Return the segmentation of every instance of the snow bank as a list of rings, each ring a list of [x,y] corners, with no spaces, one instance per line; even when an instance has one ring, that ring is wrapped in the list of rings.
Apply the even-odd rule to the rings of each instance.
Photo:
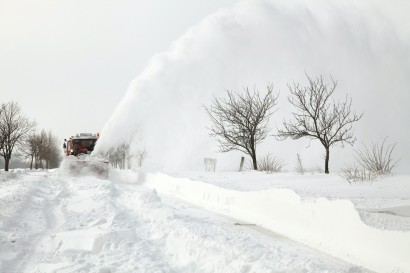
[[[207,272],[211,273],[220,272],[310,272],[314,273],[323,272],[344,273],[359,272],[363,273],[368,271],[355,265],[343,263],[338,259],[320,253],[276,234],[271,234],[267,236],[251,227],[237,225],[236,220],[228,219],[224,217],[216,216],[213,213],[178,202],[173,198],[168,198],[164,196],[158,196],[156,190],[149,189],[129,184],[122,184],[123,189],[119,199],[126,207],[137,212],[139,221],[137,229],[148,229],[153,242],[144,246],[143,252],[150,254],[153,245],[158,248],[152,256],[162,262],[168,262],[167,269],[172,268],[171,272]],[[145,268],[134,272],[148,271]],[[155,269],[149,272],[157,272]]]
[[[381,230],[368,226],[362,222],[352,202],[348,200],[335,200],[331,201],[324,198],[319,198],[314,201],[303,201],[295,192],[285,189],[275,189],[260,191],[241,192],[217,187],[213,185],[181,178],[176,178],[161,174],[146,174],[146,185],[160,192],[175,196],[191,203],[228,216],[260,226],[316,248],[342,259],[368,268],[378,272],[410,272],[410,232]]]
[[[376,181],[368,182],[363,182],[351,184],[337,174],[309,174],[301,175],[289,173],[277,173],[271,174],[260,172],[249,171],[247,172],[178,172],[169,174],[174,177],[188,178],[195,181],[202,181],[223,188],[239,191],[259,191],[271,189],[284,188],[291,189],[304,200],[310,200],[322,197],[332,200],[341,199],[352,201],[358,211],[361,218],[367,225],[380,229],[393,230],[410,231],[410,175],[400,175],[381,178]]]

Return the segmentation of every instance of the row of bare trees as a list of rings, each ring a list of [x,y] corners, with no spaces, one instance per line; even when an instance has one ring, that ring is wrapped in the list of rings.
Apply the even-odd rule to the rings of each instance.
[[[335,100],[334,93],[338,83],[331,77],[331,82],[325,82],[323,76],[313,78],[306,75],[308,82],[306,86],[294,82],[288,85],[290,93],[288,100],[293,107],[292,119],[283,121],[283,125],[274,136],[278,140],[306,138],[319,141],[325,149],[324,166],[325,173],[329,174],[330,148],[339,144],[342,148],[346,144],[353,145],[356,140],[354,135],[353,124],[361,119],[364,114],[356,114],[352,108],[352,99],[347,96],[341,101]],[[270,131],[269,120],[275,111],[279,95],[273,92],[273,86],[269,84],[265,96],[261,96],[255,88],[252,92],[246,87],[242,93],[226,90],[227,98],[218,98],[214,97],[209,107],[204,107],[212,123],[209,134],[217,139],[221,153],[236,150],[243,152],[251,157],[254,170],[258,169],[258,164],[256,148],[266,137]],[[269,156],[260,161],[262,169],[269,168],[276,168],[281,165],[277,158]],[[374,146],[372,150],[365,150],[357,155],[365,161],[378,148]],[[298,156],[298,172],[304,172],[300,156]]]
[[[45,130],[38,134],[35,133],[36,123],[28,119],[23,113],[20,106],[17,102],[9,102],[0,104],[0,155],[4,160],[4,167],[5,171],[9,171],[11,158],[30,159],[30,168],[34,167],[37,168],[57,168],[61,160],[60,150],[58,147],[58,142],[56,137],[50,132],[46,133]]]
[[[114,148],[111,148],[108,152],[109,160],[111,164],[114,168],[125,169],[130,169],[132,156],[130,152],[130,144],[124,142]]]
[[[60,149],[59,140],[56,136],[53,135],[51,131],[47,132],[43,130],[39,133],[32,133],[25,139],[24,143],[24,147],[22,148],[22,152],[25,158],[28,158],[30,162],[30,169],[34,169],[43,168],[47,169],[56,168],[60,165],[62,158]]]
[[[109,161],[114,168],[123,169],[130,169],[132,165],[132,161],[136,161],[138,167],[142,167],[145,160],[147,156],[146,149],[140,149],[135,152],[131,152],[131,147],[129,142],[124,142],[111,148],[108,152]]]

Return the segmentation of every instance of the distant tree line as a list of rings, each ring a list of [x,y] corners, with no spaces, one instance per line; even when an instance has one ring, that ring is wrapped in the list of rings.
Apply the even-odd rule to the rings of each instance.
[[[147,154],[145,149],[140,149],[135,152],[131,152],[131,146],[129,142],[123,142],[118,145],[114,147],[110,148],[107,154],[108,155],[110,164],[115,168],[120,169],[131,169],[132,163],[134,161],[136,161],[138,167],[142,167]]]
[[[24,115],[19,104],[16,102],[9,102],[0,104],[0,155],[4,161],[4,167],[5,171],[9,171],[10,165],[10,160],[13,158],[21,160],[28,161],[30,165],[30,169],[35,168],[54,168],[58,167],[62,159],[61,152],[58,146],[57,138],[53,135],[51,131],[47,133],[43,129],[40,133],[36,133],[36,123]]]
[[[125,142],[124,142],[114,148],[111,148],[108,152],[109,161],[114,168],[123,169],[130,169],[131,167],[131,160],[133,156],[130,151],[130,144]]]
[[[24,142],[24,147],[21,149],[25,156],[29,160],[30,164],[30,169],[36,168],[34,169],[42,168],[49,169],[56,168],[60,165],[62,158],[58,138],[52,134],[51,130],[47,133],[44,129],[39,133],[33,133],[27,136]]]
[[[305,86],[294,82],[288,85],[290,93],[288,100],[292,108],[291,119],[283,122],[283,128],[278,129],[277,133],[273,135],[278,140],[306,138],[319,141],[324,148],[324,171],[327,175],[330,171],[329,163],[330,159],[330,148],[339,144],[343,147],[348,144],[353,146],[356,140],[354,134],[353,125],[362,118],[363,114],[356,114],[352,108],[352,99],[347,96],[340,102],[333,97],[338,83],[331,77],[330,83],[326,82],[322,76],[314,78],[306,75],[308,82]],[[280,171],[285,164],[282,160],[270,154],[257,158],[257,147],[266,137],[270,130],[269,120],[275,111],[274,107],[276,106],[279,95],[273,93],[273,86],[269,85],[263,97],[255,88],[251,93],[247,87],[242,92],[226,91],[226,98],[213,98],[210,106],[203,106],[211,121],[210,136],[216,137],[221,152],[236,150],[243,152],[251,157],[253,169],[274,172]],[[393,158],[392,153],[395,145],[384,146],[384,142],[381,146],[374,143],[370,149],[366,147],[360,151],[356,151],[359,164],[371,172],[379,175],[390,173],[392,169],[398,163]],[[301,157],[297,154],[296,171],[302,175],[305,171]],[[348,172],[354,172],[351,167]]]

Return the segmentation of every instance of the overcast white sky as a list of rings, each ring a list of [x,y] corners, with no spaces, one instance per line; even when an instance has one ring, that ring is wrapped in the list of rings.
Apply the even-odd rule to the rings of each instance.
[[[236,0],[175,0],[171,1],[157,0],[125,0],[121,1],[99,0],[82,1],[78,0],[62,1],[0,0],[0,103],[12,100],[19,102],[26,114],[37,121],[39,128],[50,129],[61,138],[80,132],[95,132],[101,129],[125,93],[130,82],[143,70],[151,56],[168,48],[171,42],[179,37],[190,27],[194,25],[207,15],[221,8],[233,5]]]

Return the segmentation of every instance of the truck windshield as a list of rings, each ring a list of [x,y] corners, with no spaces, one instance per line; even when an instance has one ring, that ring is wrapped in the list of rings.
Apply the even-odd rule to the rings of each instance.
[[[74,150],[78,150],[79,152],[83,152],[85,153],[89,151],[90,152],[94,150],[94,147],[96,143],[96,139],[74,139],[73,142]]]

